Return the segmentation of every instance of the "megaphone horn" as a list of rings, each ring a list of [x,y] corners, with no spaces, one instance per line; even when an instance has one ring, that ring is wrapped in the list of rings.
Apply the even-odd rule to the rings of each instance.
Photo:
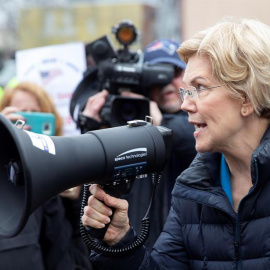
[[[1,147],[0,166],[0,236],[7,237],[12,237],[18,234],[24,227],[31,213],[50,198],[69,188],[83,184],[89,183],[106,184],[119,181],[128,177],[155,172],[162,172],[169,157],[171,148],[172,130],[162,127],[157,127],[146,121],[131,121],[128,125],[88,132],[82,135],[61,137],[41,135],[18,128],[2,115],[0,115],[0,143]]]

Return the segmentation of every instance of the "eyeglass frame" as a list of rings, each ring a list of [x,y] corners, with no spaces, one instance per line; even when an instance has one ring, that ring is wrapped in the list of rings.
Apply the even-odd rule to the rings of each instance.
[[[198,90],[199,92],[201,91],[217,88],[223,86],[225,86],[225,84],[221,84],[223,85],[212,86],[210,87],[206,87],[202,89],[199,89],[199,90],[194,86],[189,86],[185,89],[186,88],[180,87],[179,88],[179,93],[182,100],[183,102],[185,99],[185,97],[187,93],[191,100],[192,99],[198,99],[199,95],[198,94]],[[192,88],[194,90],[192,91],[188,89],[186,89],[188,88]],[[193,93],[192,94],[192,95],[189,94]],[[183,94],[184,91],[184,96]]]

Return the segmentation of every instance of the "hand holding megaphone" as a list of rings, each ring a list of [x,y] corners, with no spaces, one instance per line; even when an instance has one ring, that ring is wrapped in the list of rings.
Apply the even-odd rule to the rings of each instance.
[[[82,222],[84,226],[86,226],[97,229],[96,231],[104,231],[105,233],[103,239],[99,239],[105,241],[108,245],[112,245],[119,241],[126,233],[130,229],[128,214],[128,201],[111,196],[104,191],[99,185],[93,183],[90,188],[91,195],[88,200],[88,205],[84,209],[84,214],[82,217]],[[114,209],[114,211],[111,210]]]

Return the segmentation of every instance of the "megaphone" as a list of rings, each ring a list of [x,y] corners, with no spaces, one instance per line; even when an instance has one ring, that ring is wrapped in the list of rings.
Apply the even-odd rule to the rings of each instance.
[[[82,135],[61,137],[53,136],[48,136],[27,131],[17,127],[0,113],[0,143],[1,147],[0,162],[0,236],[7,237],[16,236],[24,227],[31,213],[50,198],[69,188],[83,184],[92,183],[104,185],[121,186],[123,182],[132,177],[155,172],[162,172],[170,155],[172,139],[172,131],[162,126],[156,127],[148,121],[134,120],[123,126],[93,131]]]

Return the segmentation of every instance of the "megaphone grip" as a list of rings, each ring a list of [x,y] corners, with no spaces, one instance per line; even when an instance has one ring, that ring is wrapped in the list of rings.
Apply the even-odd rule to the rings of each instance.
[[[89,226],[86,226],[86,231],[93,237],[101,241],[102,241],[110,224],[110,223],[106,224],[105,223],[105,227],[100,229],[93,228]],[[104,191],[111,196],[119,198],[121,194],[118,190],[114,189],[113,188],[111,185],[103,185],[105,186],[101,186]],[[112,220],[115,210],[115,208],[111,208],[112,212],[112,214],[110,217],[111,221]],[[103,201],[102,203],[104,203]]]

